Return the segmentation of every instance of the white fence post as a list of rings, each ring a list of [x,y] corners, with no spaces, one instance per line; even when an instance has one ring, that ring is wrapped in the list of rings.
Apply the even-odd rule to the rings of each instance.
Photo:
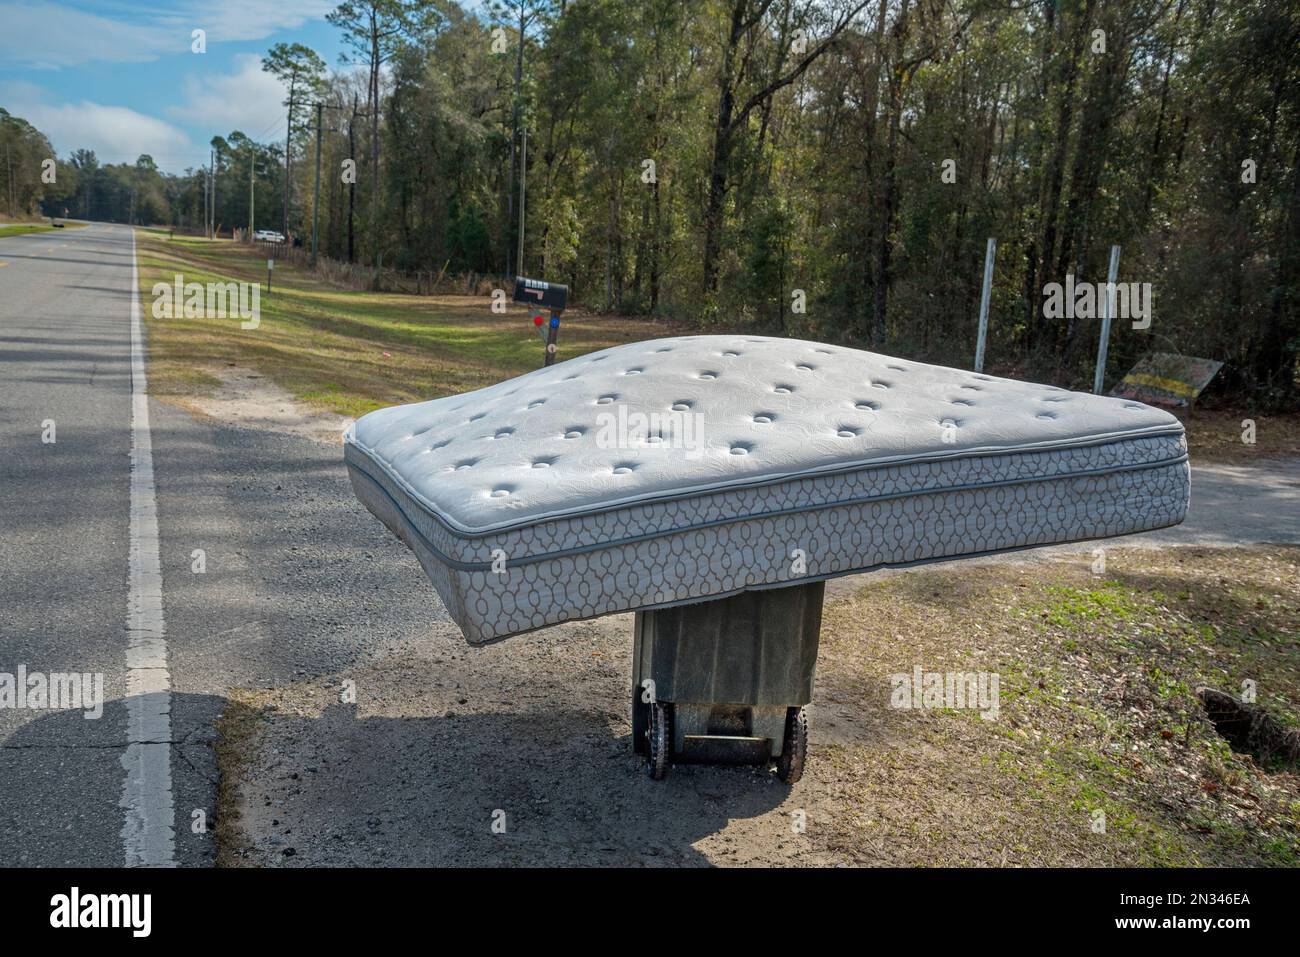
[[[1111,245],[1107,284],[1103,301],[1102,324],[1093,387],[1094,394],[1103,394],[1104,381],[1108,350],[1108,341],[1114,306],[1115,292],[1120,254],[1120,245]]]
[[[982,372],[986,345],[988,316],[991,293],[991,287],[996,247],[996,240],[991,237],[987,241],[986,253],[980,309],[978,335],[974,366],[975,372]]]

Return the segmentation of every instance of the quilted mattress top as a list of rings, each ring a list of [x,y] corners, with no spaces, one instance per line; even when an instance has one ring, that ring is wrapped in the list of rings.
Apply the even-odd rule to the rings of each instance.
[[[823,473],[905,462],[1082,445],[1182,430],[1172,414],[1138,403],[913,362],[845,347],[791,339],[731,335],[678,337],[627,344],[575,358],[474,392],[372,412],[358,420],[345,435],[451,529],[473,535],[631,504]]]

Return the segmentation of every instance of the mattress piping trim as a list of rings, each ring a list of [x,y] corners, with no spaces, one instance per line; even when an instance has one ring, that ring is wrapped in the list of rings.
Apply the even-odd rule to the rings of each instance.
[[[509,560],[508,564],[513,567],[560,559],[712,527],[806,512],[824,510],[920,496],[989,489],[1051,481],[1095,477],[1134,471],[1146,471],[1178,465],[1189,461],[1188,454],[1152,462],[1079,471],[1055,475],[1008,479],[993,482],[934,488],[864,497],[713,520],[658,532],[632,536],[593,545],[536,554]],[[381,482],[355,462],[348,462],[349,467],[378,488],[397,511],[409,531],[419,539],[424,548],[445,565],[459,571],[486,571],[493,567],[492,561],[465,562],[449,557],[425,536],[414,523],[403,506]],[[421,505],[420,500],[412,497],[414,504]]]

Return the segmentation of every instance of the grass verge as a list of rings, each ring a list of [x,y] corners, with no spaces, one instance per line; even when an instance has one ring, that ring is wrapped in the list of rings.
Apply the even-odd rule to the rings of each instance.
[[[880,703],[869,740],[840,742],[829,748],[851,807],[828,820],[830,849],[858,862],[1104,866],[1297,865],[1300,861],[1300,778],[1295,767],[1260,767],[1251,756],[1233,753],[1208,720],[1194,692],[1203,685],[1240,695],[1251,681],[1262,706],[1286,726],[1300,722],[1300,548],[1267,546],[1245,549],[1107,550],[1104,573],[1094,574],[1094,557],[1039,563],[939,567],[887,578],[827,607],[819,697]],[[989,722],[973,711],[889,709],[890,674],[910,674],[917,664],[926,672],[986,672],[1000,675],[1000,715]]]
[[[51,232],[58,228],[79,228],[84,227],[86,223],[73,223],[69,222],[60,227],[56,227],[45,224],[26,224],[10,225],[0,224],[0,239],[13,236],[47,232]]]
[[[137,232],[142,300],[151,337],[152,388],[155,394],[178,396],[208,393],[220,384],[214,373],[226,365],[256,369],[309,405],[353,417],[383,406],[427,399],[481,387],[538,367],[543,353],[526,309],[511,304],[507,315],[493,314],[485,297],[381,294],[343,290],[325,283],[283,259],[276,264],[271,295],[261,297],[262,324],[257,330],[242,330],[235,320],[153,318],[150,308],[154,283],[172,283],[177,273],[194,282],[242,281],[266,283],[265,258],[261,252],[231,242],[179,236],[169,239],[166,229],[140,228]],[[1253,460],[1300,457],[1300,414],[1253,416],[1216,410],[1196,410],[1182,415],[1194,460],[1247,464]],[[662,320],[601,316],[575,310],[566,316],[560,341],[561,359],[627,342],[697,330]],[[1243,418],[1254,419],[1254,444],[1242,441]]]
[[[342,290],[328,285],[283,260],[275,265],[271,294],[262,293],[260,327],[245,331],[237,319],[156,318],[152,309],[154,283],[172,284],[178,274],[187,282],[266,282],[265,260],[260,253],[229,242],[190,237],[167,238],[143,230],[137,233],[141,298],[150,335],[151,392],[164,396],[203,394],[220,384],[214,372],[232,364],[256,369],[309,405],[353,417],[383,406],[433,398],[479,388],[540,367],[543,347],[525,308],[511,304],[506,315],[492,313],[487,297],[422,296]],[[627,342],[671,334],[678,329],[659,321],[600,316],[577,311],[566,315],[560,339],[561,359]]]

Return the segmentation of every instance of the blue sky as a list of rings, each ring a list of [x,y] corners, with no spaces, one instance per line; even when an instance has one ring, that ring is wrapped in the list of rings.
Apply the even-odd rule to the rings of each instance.
[[[0,105],[46,132],[61,158],[80,146],[95,150],[101,162],[133,162],[140,153],[149,153],[163,170],[175,173],[206,162],[210,137],[237,129],[263,142],[283,138],[283,90],[260,67],[260,58],[275,41],[297,41],[311,46],[334,68],[342,48],[339,32],[323,19],[334,3],[327,0],[189,0],[170,3],[68,0],[0,0]],[[192,30],[206,30],[207,53],[191,53]]]

